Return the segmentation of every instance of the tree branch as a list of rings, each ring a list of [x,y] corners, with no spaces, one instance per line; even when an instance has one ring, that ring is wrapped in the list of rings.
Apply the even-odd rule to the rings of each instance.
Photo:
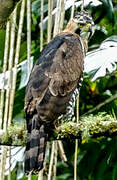
[[[51,135],[50,139],[78,139],[76,138],[81,139],[81,138],[87,140],[91,138],[104,137],[110,137],[116,135],[117,135],[117,120],[116,120],[112,117],[109,115],[104,114],[106,113],[102,113],[96,116],[90,115],[86,117],[82,117],[78,124],[76,123],[71,121],[67,122],[63,122],[60,126],[57,127]],[[13,125],[15,126],[11,126],[7,129],[7,133],[0,131],[0,144],[4,145],[25,146],[26,142],[26,134],[27,134],[25,125]]]
[[[103,102],[99,104],[95,107],[92,109],[88,111],[84,114],[82,115],[84,116],[92,113],[97,110],[98,110],[103,106],[111,102],[116,99],[117,99],[117,94],[112,95],[110,98],[107,99]]]

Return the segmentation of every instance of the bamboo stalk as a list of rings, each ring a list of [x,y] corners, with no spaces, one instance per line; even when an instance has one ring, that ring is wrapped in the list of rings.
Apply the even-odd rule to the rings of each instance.
[[[78,139],[76,139],[75,142],[75,151],[74,164],[74,180],[77,180],[77,161],[78,147]]]
[[[16,86],[17,72],[17,66],[19,58],[20,49],[21,43],[21,38],[23,26],[24,17],[25,7],[25,0],[22,0],[20,15],[19,24],[17,36],[16,49],[15,57],[14,62],[15,70],[12,76],[12,86],[10,90],[10,98],[9,107],[8,122],[8,126],[10,126],[12,119],[13,109],[14,99]],[[10,163],[11,159],[10,156],[9,157],[9,171],[8,180],[11,180],[11,176],[10,165],[11,167]],[[11,153],[11,149],[9,148],[9,156]]]
[[[58,145],[58,148],[60,156],[63,162],[66,162],[67,160],[67,159],[63,146],[62,142],[59,140],[57,141]]]
[[[84,7],[84,0],[82,0],[81,10],[83,11]]]
[[[41,16],[40,29],[40,51],[42,51],[43,47],[43,25],[44,11],[44,0],[41,0]],[[43,180],[43,174],[44,168],[39,172],[38,176],[38,180]]]
[[[65,6],[66,0],[61,0],[61,12],[60,25],[60,33],[63,29],[64,22],[65,12]]]
[[[4,177],[5,165],[6,160],[7,152],[8,147],[6,146],[2,146],[1,149],[1,155],[2,153],[1,157],[0,168],[0,180],[4,180]]]
[[[60,33],[63,28],[64,17],[65,13],[65,7],[64,9],[65,3],[64,5],[65,1],[63,0],[57,0],[57,4],[56,6],[57,10],[55,18],[55,22],[53,36],[54,37],[59,33]],[[60,143],[62,145],[62,142],[60,141],[58,142],[59,146],[58,146],[59,150],[60,153],[62,158],[63,158],[65,153],[64,152],[63,146],[61,146],[60,147]],[[57,178],[56,177],[56,167],[55,167],[57,164],[57,159],[55,160],[56,162],[54,165],[54,172],[53,179]],[[52,147],[56,146],[57,148],[57,141],[56,141],[52,143]],[[51,161],[50,168],[49,167],[49,173],[50,173],[50,171],[51,169],[52,171],[52,163],[54,163],[54,161]],[[51,158],[53,154],[58,152],[55,152],[58,150],[54,149],[53,150],[51,153]],[[49,178],[52,178],[50,176],[52,175],[50,174],[49,175]],[[63,148],[60,148],[61,147]]]
[[[44,0],[41,0],[41,17],[40,30],[40,51],[42,51],[43,47],[43,23],[44,11],[43,13],[44,7]]]
[[[55,146],[57,142],[53,141],[51,147],[51,153],[50,160],[49,169],[48,176],[48,180],[51,180],[52,176],[52,172],[54,160]],[[58,19],[59,18],[61,17],[58,17],[58,12],[60,4],[60,0],[57,0],[57,5],[56,6],[57,10],[55,18],[55,22],[53,36],[54,37],[57,33],[59,29],[59,25],[56,23],[59,22]]]
[[[60,33],[63,29],[64,20],[65,14],[65,4],[66,0],[59,0],[58,5],[57,3],[58,10],[56,14],[56,15],[58,19],[55,20],[59,22],[56,23],[55,21],[55,28],[54,31],[55,29],[54,36],[58,33]],[[58,144],[58,148],[60,156],[63,161],[67,161],[67,160],[64,150],[63,146],[62,141],[59,140],[57,144]]]
[[[63,28],[64,21],[65,11],[65,4],[66,0],[58,0],[57,3],[57,7],[56,5],[57,11],[55,17],[55,21],[54,32],[54,36],[61,32],[61,31]]]
[[[39,172],[38,176],[38,180],[43,180],[43,169]]]
[[[20,15],[19,25],[18,30],[17,36],[16,49],[15,57],[14,62],[15,69],[14,70],[12,78],[12,87],[10,91],[11,96],[10,99],[9,110],[8,125],[12,124],[11,123],[13,110],[14,99],[16,86],[17,72],[17,66],[19,58],[20,48],[21,42],[21,38],[23,26],[24,17],[25,7],[25,0],[22,0]]]
[[[54,152],[55,148],[56,141],[53,141],[52,143],[51,154],[49,167],[48,178],[48,180],[51,180],[52,178],[52,172],[54,159],[55,150]]]
[[[15,31],[16,19],[17,9],[16,7],[13,13],[12,23],[11,28],[11,32],[10,39],[11,37],[10,42],[10,46],[9,61],[8,69],[9,71],[9,79],[8,81],[9,87],[6,92],[6,96],[5,107],[4,116],[4,120],[3,129],[6,130],[7,126],[8,112],[9,106],[10,90],[11,86],[12,72],[13,60],[14,52],[15,36]]]
[[[50,152],[49,154],[50,148],[50,142],[47,142],[46,149],[47,154],[46,152],[45,157],[45,159],[43,164],[43,168],[40,172],[39,170],[38,176],[38,180],[44,180],[45,178],[43,177],[47,175],[45,175],[46,167],[46,161],[49,157]],[[48,151],[49,152],[47,152],[47,151]]]
[[[31,70],[30,60],[31,54],[31,0],[27,0],[27,59],[28,63],[27,61],[28,69],[28,77],[29,77]]]
[[[17,67],[19,56],[20,49],[21,39],[23,24],[24,17],[25,5],[25,0],[23,0],[21,5],[21,9],[20,16],[19,25],[17,37],[16,50],[15,58],[14,62],[14,66]],[[13,109],[14,98],[16,85],[17,72],[17,68],[15,68],[12,81],[11,97],[10,100],[9,113],[8,124],[12,123],[11,122]]]
[[[53,37],[55,37],[58,33],[60,29],[59,22],[60,24],[60,12],[61,0],[57,0],[57,4],[56,5],[57,11],[55,17],[55,22],[53,34]],[[51,177],[53,180],[52,176],[52,172],[54,160],[55,148],[56,145],[57,147],[57,143],[58,142],[54,141],[53,140],[51,150],[51,154],[49,168],[48,176],[48,180],[51,180]]]
[[[8,69],[10,73],[9,76],[9,89],[7,89],[6,96],[5,108],[4,119],[4,125],[3,127],[5,131],[7,127],[7,123],[8,125],[8,127],[11,123],[13,108],[14,97],[15,91],[14,84],[12,84],[12,79],[14,83],[14,81],[16,78],[16,76],[12,75],[13,58],[14,54],[15,37],[15,30],[16,20],[16,16],[17,8],[15,8],[13,15],[13,17],[11,29],[11,36],[10,45],[9,62]],[[17,40],[16,50],[15,61],[15,65],[17,65],[19,56],[19,50],[21,39],[21,37],[20,37],[18,37]],[[2,162],[1,160],[2,166],[5,164],[6,159],[7,152],[8,151],[3,148],[4,153],[2,155]],[[10,170],[9,168],[9,173],[8,178],[9,180],[11,179]],[[4,168],[3,166],[2,168],[2,174],[4,174],[4,170],[5,165],[4,166]],[[21,36],[21,32],[19,27],[18,34],[19,35],[20,33],[20,36]],[[20,26],[21,26],[21,21],[19,22]],[[10,163],[10,156],[9,158],[9,165]],[[10,150],[9,148],[9,152],[10,154]],[[8,122],[7,120],[8,117]],[[13,76],[13,80],[12,78]],[[9,166],[10,168],[10,165]]]
[[[52,27],[52,16],[53,4],[53,0],[48,0],[48,23],[47,36],[47,42],[49,43],[51,39]]]
[[[16,22],[17,8],[15,8],[14,12],[13,10],[12,21],[11,30],[10,39],[11,37],[10,41],[10,45],[9,60],[8,68],[9,72],[9,81],[8,79],[9,86],[6,92],[5,108],[4,115],[3,130],[6,131],[8,123],[7,118],[8,118],[9,106],[10,91],[11,85],[12,72],[13,60],[14,52],[15,36],[15,28]],[[7,147],[2,147],[2,151],[1,164],[1,179],[4,179],[5,164],[6,160],[7,152],[8,151]],[[6,70],[6,67],[5,68]],[[10,178],[10,175],[9,176]]]
[[[56,180],[56,176],[57,168],[57,157],[58,153],[57,142],[55,145],[54,156],[53,169],[53,180]]]
[[[12,120],[13,108],[14,101],[15,91],[15,84],[14,86],[15,82],[14,84],[16,77],[16,72],[17,74],[16,69],[14,69],[14,71],[12,75],[12,86],[9,92],[10,92],[9,106],[9,110],[8,119],[8,126],[10,126]]]
[[[5,73],[7,69],[8,60],[9,46],[9,42],[10,38],[9,40],[10,30],[10,22],[8,21],[6,26],[6,30],[5,45],[4,55],[3,64],[3,73]],[[3,89],[1,91],[0,106],[0,130],[2,127],[3,115],[4,101],[5,90]],[[4,86],[2,87],[4,88]]]
[[[60,21],[60,14],[61,10],[60,12],[61,6],[61,0],[57,0],[57,6],[56,4],[57,11],[55,16],[55,20],[54,31],[53,35],[54,34],[53,36],[55,37],[59,32],[60,28],[59,29],[60,25],[59,27],[60,23],[59,25]]]
[[[12,180],[11,177],[11,147],[8,147],[7,153],[8,151],[9,164],[9,169],[8,180]]]
[[[28,176],[28,180],[31,180],[31,171]]]
[[[73,0],[73,4],[71,10],[71,20],[73,18],[74,14],[75,4],[75,0]]]
[[[78,139],[76,139],[75,142],[75,149],[74,162],[74,180],[75,180],[79,179],[77,177],[77,163],[78,149]],[[76,109],[77,107],[76,111],[77,121],[78,124],[79,120],[79,96],[78,94],[77,100],[76,104],[77,103]]]

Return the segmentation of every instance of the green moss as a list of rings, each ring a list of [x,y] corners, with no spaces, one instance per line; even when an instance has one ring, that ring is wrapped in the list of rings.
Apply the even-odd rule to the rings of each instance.
[[[83,143],[87,141],[92,138],[96,138],[94,139],[98,140],[102,139],[104,136],[108,136],[109,137],[110,135],[117,134],[117,123],[116,119],[111,116],[104,113],[102,113],[95,116],[91,115],[80,118],[82,119],[77,123],[71,121],[67,122],[62,122],[59,126],[55,128],[55,133],[51,137],[55,139],[62,139],[66,138],[71,139],[82,138],[82,141]],[[1,136],[0,137],[0,143],[2,144],[11,145],[25,145],[26,143],[26,139],[27,135],[26,126],[23,124],[15,124],[15,125],[8,127],[7,132]]]
[[[26,141],[26,130],[25,125],[17,124],[14,125],[9,127],[8,126],[7,132],[0,137],[0,140],[1,144],[5,144],[10,145],[10,144],[15,145],[25,145]]]
[[[60,125],[56,130],[57,134],[58,134],[57,138],[71,138],[71,136],[77,137],[81,136],[83,141],[84,140],[86,141],[90,138],[94,137],[98,136],[97,137],[102,135],[104,137],[103,135],[106,134],[110,135],[108,134],[116,133],[117,131],[117,122],[112,116],[105,113],[101,113],[95,116],[91,115],[82,117],[78,124],[77,124],[73,122],[66,122]]]
[[[78,136],[78,128],[79,130],[78,126],[80,125],[73,122],[66,122],[62,124],[56,129],[57,132],[56,133],[58,134],[58,138],[62,137],[60,138],[64,137],[62,138],[68,138],[72,136],[70,135],[74,136]]]

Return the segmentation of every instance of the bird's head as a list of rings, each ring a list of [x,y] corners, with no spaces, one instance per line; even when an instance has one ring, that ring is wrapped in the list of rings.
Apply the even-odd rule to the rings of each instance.
[[[76,14],[75,15],[73,19],[72,19],[75,24],[75,33],[79,34],[79,35],[85,39],[87,39],[91,37],[94,33],[94,24],[93,20],[91,16],[88,12],[83,10],[84,11],[79,12]]]

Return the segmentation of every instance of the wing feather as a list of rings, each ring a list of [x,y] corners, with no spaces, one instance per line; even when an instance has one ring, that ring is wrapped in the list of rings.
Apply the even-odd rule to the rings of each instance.
[[[41,56],[35,65],[30,76],[29,82],[27,87],[26,100],[26,107],[28,106],[27,105],[31,104],[28,108],[31,107],[32,108],[31,112],[32,111],[34,110],[36,105],[35,101],[41,102],[44,96],[49,88],[50,92],[53,96],[57,96],[58,94],[64,96],[75,89],[80,78],[83,70],[83,56],[82,47],[79,40],[78,36],[76,36],[70,33],[65,33],[61,35],[59,35],[50,42],[42,52]]]

